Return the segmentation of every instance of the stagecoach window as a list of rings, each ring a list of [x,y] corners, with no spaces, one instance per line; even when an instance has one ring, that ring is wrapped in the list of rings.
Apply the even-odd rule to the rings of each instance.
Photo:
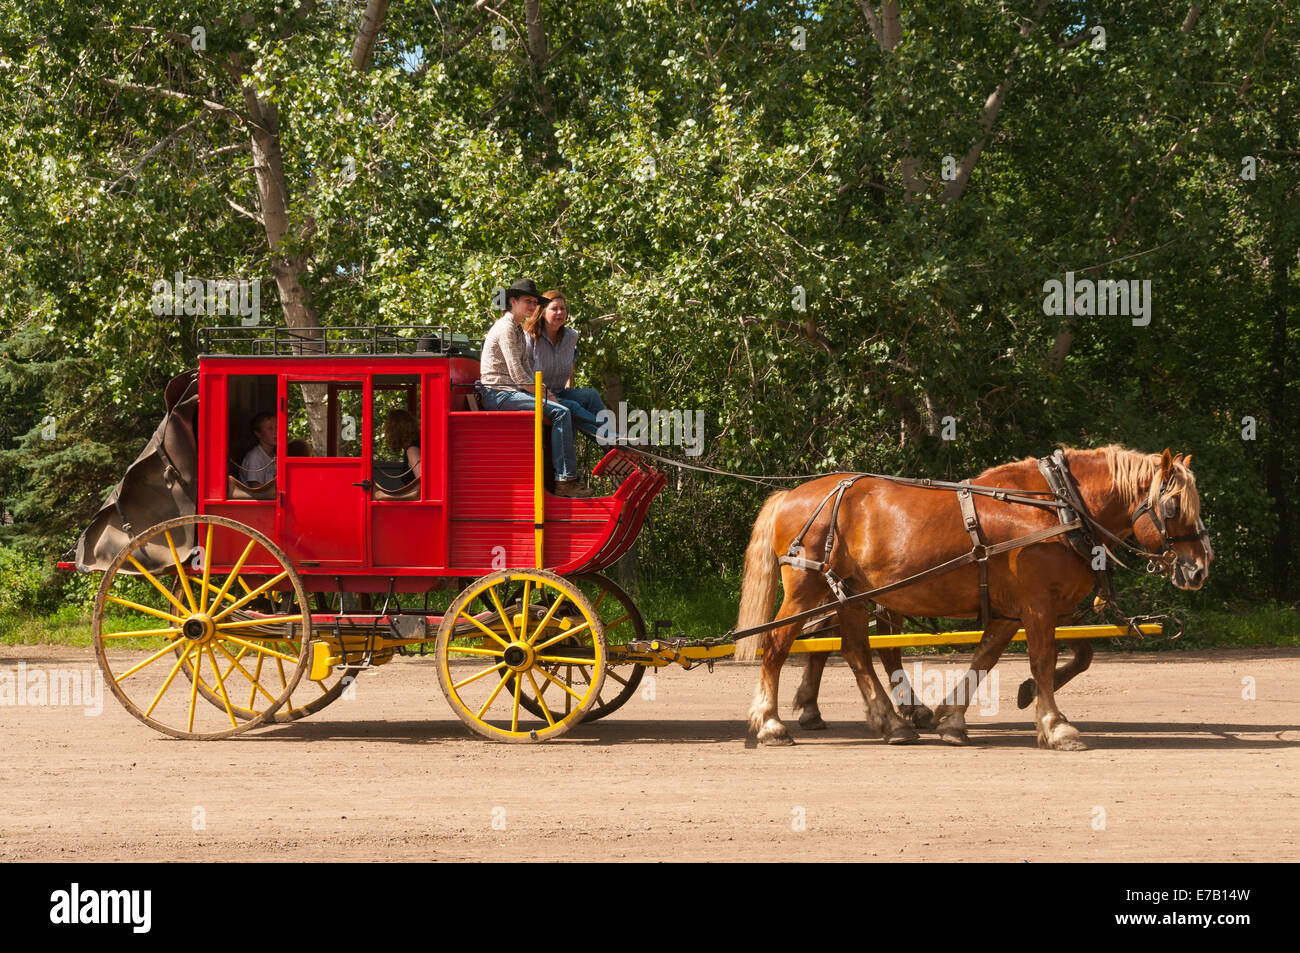
[[[410,464],[412,456],[405,451],[411,443],[423,453],[419,438],[421,426],[420,381],[418,375],[376,375],[372,382],[372,473],[376,489],[390,493],[408,489],[419,481]],[[384,493],[376,493],[377,497],[384,498]]]
[[[288,406],[285,421],[286,453],[291,456],[357,457],[362,453],[363,433],[362,383],[358,381],[290,381],[287,387]]]
[[[275,375],[232,375],[227,378],[227,474],[246,485],[263,484],[274,478],[274,471],[266,468],[266,461],[259,458],[262,468],[252,473],[245,470],[244,465],[251,451],[260,445],[252,425],[259,414],[274,414],[276,409],[277,381]],[[273,461],[275,454],[274,446],[268,456]]]

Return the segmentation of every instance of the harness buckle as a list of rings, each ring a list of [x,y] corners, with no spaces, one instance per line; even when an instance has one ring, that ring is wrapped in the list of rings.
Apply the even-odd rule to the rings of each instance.
[[[824,575],[828,585],[838,601],[842,603],[848,600],[849,595],[842,580],[827,566],[824,571]]]

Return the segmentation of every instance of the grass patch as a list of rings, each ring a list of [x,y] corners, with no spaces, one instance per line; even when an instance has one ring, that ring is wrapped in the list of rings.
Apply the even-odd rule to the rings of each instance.
[[[93,643],[90,614],[80,607],[68,605],[47,614],[41,614],[25,611],[11,611],[0,613],[0,645],[30,645],[53,644],[80,647],[90,647]]]

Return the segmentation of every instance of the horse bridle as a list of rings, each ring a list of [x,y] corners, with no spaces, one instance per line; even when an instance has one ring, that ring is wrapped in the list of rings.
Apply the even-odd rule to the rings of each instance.
[[[1150,496],[1135,509],[1131,517],[1131,525],[1136,540],[1137,525],[1143,516],[1148,517],[1159,534],[1163,550],[1161,554],[1148,553],[1131,546],[1137,554],[1148,558],[1147,572],[1171,572],[1178,557],[1172,546],[1179,542],[1191,542],[1210,538],[1202,522],[1198,520],[1200,527],[1196,532],[1177,536],[1170,536],[1165,520],[1178,517],[1178,502],[1176,498],[1166,497],[1166,480],[1162,474],[1154,497]]]

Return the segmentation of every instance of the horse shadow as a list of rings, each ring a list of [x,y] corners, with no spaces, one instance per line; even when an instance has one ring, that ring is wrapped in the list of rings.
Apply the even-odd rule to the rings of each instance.
[[[1300,747],[1300,725],[1207,722],[1130,722],[1074,721],[1091,750],[1287,750]],[[262,727],[239,737],[238,741],[273,744],[337,741],[356,741],[416,745],[472,741],[489,742],[454,719],[441,718],[426,720],[371,720],[308,718],[288,724]],[[663,721],[613,718],[578,726],[547,744],[590,746],[633,745],[743,745],[747,728],[741,719]],[[973,722],[969,724],[970,750],[985,748],[1021,749],[1036,746],[1032,721]],[[797,745],[852,746],[884,743],[865,723],[837,722],[820,731],[802,731],[793,720],[788,724]],[[920,741],[905,747],[938,747],[956,751],[931,732],[922,732]]]

